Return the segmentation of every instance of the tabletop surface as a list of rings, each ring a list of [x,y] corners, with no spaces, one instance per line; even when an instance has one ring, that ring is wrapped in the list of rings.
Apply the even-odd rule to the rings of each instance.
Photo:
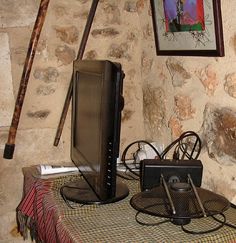
[[[52,242],[147,242],[173,242],[177,243],[190,242],[229,242],[231,243],[236,242],[236,229],[229,227],[225,225],[218,230],[207,234],[189,234],[182,231],[181,226],[175,225],[164,218],[156,217],[142,213],[138,215],[138,220],[146,225],[139,224],[135,218],[137,212],[130,204],[130,200],[136,193],[140,191],[138,181],[124,181],[129,188],[130,192],[128,197],[118,202],[102,205],[83,205],[71,202],[67,205],[60,194],[60,188],[66,183],[77,180],[80,176],[75,174],[67,176],[66,175],[55,177],[39,178],[41,177],[34,174],[35,170],[29,169],[23,171],[25,178],[24,188],[25,192],[23,199],[18,208],[18,212],[34,221],[39,221],[36,228],[38,232],[39,241]],[[205,231],[217,227],[218,223],[210,217],[207,218],[193,219],[185,228],[190,231],[197,232]],[[231,224],[236,225],[236,209],[230,208],[225,212],[226,222]],[[29,194],[33,198],[31,210],[25,210],[25,205],[27,201],[29,205]],[[33,196],[32,189],[35,192]]]

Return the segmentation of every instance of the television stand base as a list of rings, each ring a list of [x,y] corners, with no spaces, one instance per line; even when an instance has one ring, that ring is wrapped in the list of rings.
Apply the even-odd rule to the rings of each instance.
[[[123,183],[121,181],[117,181],[116,186],[116,193],[115,197],[109,198],[105,200],[102,200],[99,198],[97,196],[88,184],[84,179],[79,179],[76,181],[67,183],[61,187],[60,192],[63,198],[66,200],[72,201],[76,203],[85,204],[104,204],[113,203],[121,200],[128,196],[129,192],[129,190],[127,186]]]

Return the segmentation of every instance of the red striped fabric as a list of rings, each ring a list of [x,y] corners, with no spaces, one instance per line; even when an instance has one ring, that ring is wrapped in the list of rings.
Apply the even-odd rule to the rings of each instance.
[[[31,181],[31,186],[27,185],[28,189],[22,200],[17,208],[17,211],[19,211],[24,215],[31,220],[33,220],[35,225],[36,229],[34,229],[38,238],[39,239],[44,242],[57,242],[54,231],[54,226],[49,227],[46,227],[53,214],[53,212],[51,212],[45,211],[44,201],[46,196],[49,192],[52,184],[52,180],[46,180],[36,179]],[[50,238],[50,241],[47,241],[47,238]]]
[[[59,215],[56,209],[56,205],[53,199],[52,191],[53,179],[42,179],[33,177],[29,171],[26,171],[24,177],[24,189],[23,198],[16,210],[22,213],[25,217],[30,219],[35,227],[34,229],[28,229],[36,232],[36,237],[41,241],[47,243],[72,243],[73,241],[67,233],[64,227],[62,227],[61,220],[61,215]],[[25,226],[21,227],[18,228],[23,230]]]

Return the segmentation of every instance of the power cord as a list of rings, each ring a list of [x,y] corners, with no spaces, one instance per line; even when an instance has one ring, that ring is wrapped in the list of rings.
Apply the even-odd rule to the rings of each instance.
[[[226,222],[223,222],[214,216],[210,216],[213,218],[218,222],[221,223],[225,223],[223,224],[231,228],[236,229],[236,225]]]
[[[224,226],[226,226],[230,227],[234,229],[236,229],[236,225],[231,224],[226,222],[226,216],[222,213],[217,213],[223,218],[222,220],[213,215],[211,216],[210,217],[220,224],[213,228],[208,230],[200,231],[194,231],[187,229],[184,225],[180,225],[181,229],[186,233],[196,235],[206,234],[211,233],[218,230]],[[156,226],[160,225],[164,223],[171,222],[171,219],[167,219],[160,222],[154,223],[148,223],[140,220],[138,217],[141,213],[144,213],[141,211],[137,211],[135,218],[136,222],[140,224],[140,225],[147,226]],[[146,207],[143,209],[147,209],[150,207],[156,206],[154,205],[150,205]]]
[[[76,186],[62,185],[64,186],[60,187],[60,194],[67,206],[71,208],[71,209],[75,209],[70,203],[70,202],[66,197],[64,194],[64,188],[75,189],[79,190],[83,190],[88,191],[88,188],[83,188]],[[81,204],[80,207],[84,206],[84,204]]]
[[[173,159],[177,160],[181,159],[185,159],[183,158],[186,157],[190,160],[192,159],[196,159],[199,157],[201,150],[201,141],[200,137],[194,132],[192,131],[189,131],[185,132],[178,138],[168,145],[161,154],[161,159],[164,159],[166,156],[171,150],[175,146],[173,155]],[[182,153],[182,155],[180,158],[180,153]],[[190,151],[190,152],[187,151],[191,150]]]
[[[223,217],[223,221],[219,220],[212,216],[211,217],[216,221],[220,223],[219,225],[218,225],[214,228],[208,230],[202,231],[192,231],[185,228],[184,225],[181,225],[181,229],[186,233],[195,235],[211,233],[218,230],[224,226],[225,224],[226,226],[226,216],[222,213],[217,214],[220,215]]]
[[[157,159],[162,160],[173,150],[173,154],[172,156],[173,160],[182,160],[186,158],[190,160],[198,158],[200,154],[201,150],[201,140],[200,138],[195,132],[191,131],[187,131],[182,134],[179,137],[166,147],[162,153],[159,153],[157,149],[150,143],[144,140],[138,140],[133,142],[126,147],[123,152],[121,158],[121,160],[127,171],[126,176],[124,176],[118,173],[116,174],[120,177],[130,180],[134,179],[135,180],[139,180],[139,172],[135,171],[128,165],[126,156],[128,151],[132,146],[136,145],[139,147],[133,155],[133,159],[135,166],[136,164],[136,168],[140,168],[140,161],[137,161],[137,155],[141,152],[142,148],[141,149],[141,144],[146,144],[151,147],[155,153]]]
[[[140,225],[147,226],[157,226],[167,222],[170,222],[170,219],[166,219],[162,221],[153,223],[149,223],[142,221],[138,218],[139,215],[143,213],[143,214],[147,215],[148,214],[144,213],[140,210],[138,210],[135,215],[135,218],[136,222],[140,224]],[[163,205],[163,203],[154,203],[156,204],[152,204],[144,207],[143,210],[145,210],[159,205]]]
[[[135,216],[135,218],[136,222],[140,224],[140,225],[147,226],[158,226],[165,223],[170,222],[170,219],[166,219],[162,221],[154,223],[147,223],[142,221],[138,219],[138,215],[142,213],[141,211],[138,211]]]
[[[137,148],[136,155],[141,149],[141,145],[142,143],[146,144],[152,148],[156,154],[156,157],[158,157],[158,159],[161,159],[161,156],[157,149],[150,143],[144,140],[137,140],[128,145],[124,150],[121,157],[121,160],[123,164],[129,173],[129,179],[132,179],[139,180],[139,172],[134,171],[127,163],[127,157],[126,159],[127,153],[132,146],[137,145],[138,145],[138,150]],[[136,164],[137,162],[135,156],[135,152],[133,155],[134,163]],[[123,178],[125,177],[117,173],[118,177],[119,176]],[[139,165],[136,166],[139,167]]]

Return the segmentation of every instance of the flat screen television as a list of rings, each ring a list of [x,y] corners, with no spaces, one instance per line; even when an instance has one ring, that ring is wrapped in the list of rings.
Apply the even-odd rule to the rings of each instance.
[[[118,180],[116,173],[117,163],[117,159],[119,156],[121,118],[121,114],[124,104],[124,100],[122,94],[124,74],[120,64],[104,60],[75,60],[73,67],[73,87],[72,104],[71,149],[71,158],[73,162],[78,168],[84,178],[66,185],[63,190],[64,197],[72,201],[86,204],[95,203],[111,203],[123,199],[129,194],[129,190],[125,184]]]

